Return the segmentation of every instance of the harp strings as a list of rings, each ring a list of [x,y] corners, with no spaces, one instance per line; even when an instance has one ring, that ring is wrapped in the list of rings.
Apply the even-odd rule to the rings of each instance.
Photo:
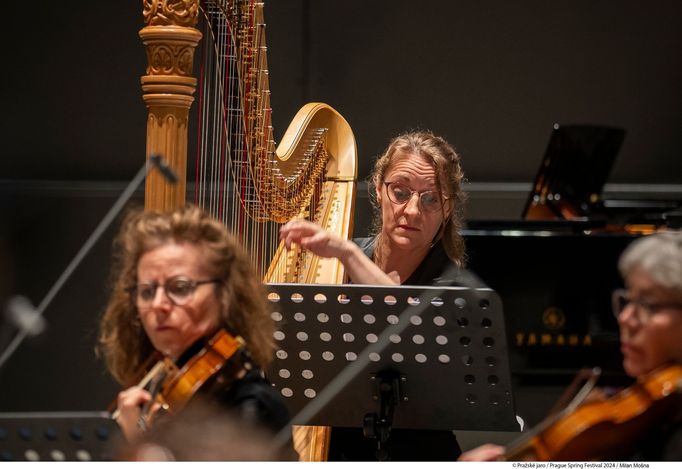
[[[325,144],[326,129],[304,128],[300,143],[285,161],[280,161],[275,151],[268,75],[267,52],[262,4],[253,0],[225,1],[201,1],[202,44],[198,109],[195,203],[223,221],[248,250],[257,269],[262,273],[266,272],[277,247],[279,224],[295,216],[304,216],[313,219],[323,180],[327,159]]]
[[[250,117],[258,114],[259,97],[268,86],[267,81],[248,77],[254,68],[254,29],[256,29],[253,1],[240,2],[206,1],[201,3],[203,39],[198,108],[195,203],[223,221],[248,249],[257,268],[263,272],[274,250],[273,243],[266,240],[276,234],[276,224],[268,222],[260,203],[249,156],[253,148],[252,135],[265,135],[271,138],[272,132],[259,131],[257,127],[263,125]],[[256,160],[266,160],[271,148],[261,142]]]

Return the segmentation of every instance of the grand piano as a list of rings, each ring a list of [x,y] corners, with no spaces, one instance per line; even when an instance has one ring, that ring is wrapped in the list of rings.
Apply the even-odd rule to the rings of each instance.
[[[510,360],[517,412],[530,425],[540,421],[582,367],[600,367],[602,371],[601,385],[614,386],[628,385],[629,381],[622,370],[617,323],[611,310],[611,292],[623,284],[617,269],[617,261],[624,248],[634,239],[665,227],[680,228],[680,201],[651,201],[603,200],[602,189],[625,134],[622,129],[588,126],[555,126],[533,187],[519,220],[491,221],[469,221],[464,232],[468,255],[468,267],[501,295],[504,307]]]

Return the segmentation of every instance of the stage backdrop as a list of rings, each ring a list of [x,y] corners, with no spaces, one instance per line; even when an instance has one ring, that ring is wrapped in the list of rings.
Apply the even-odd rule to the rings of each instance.
[[[275,135],[281,136],[297,109],[307,101],[326,101],[344,115],[356,133],[361,178],[366,177],[372,160],[395,134],[413,128],[430,129],[447,137],[461,152],[467,177],[472,183],[531,184],[554,124],[599,124],[623,127],[629,132],[608,182],[650,184],[664,189],[682,183],[682,86],[682,2],[671,0],[644,2],[638,0],[506,1],[274,0],[265,3]],[[2,96],[4,121],[0,127],[0,301],[17,292],[39,302],[122,188],[144,161],[146,110],[142,101],[139,79],[147,63],[138,32],[142,25],[142,1],[101,0],[93,4],[39,1],[11,2],[4,6]],[[88,410],[102,408],[118,392],[93,354],[97,320],[106,299],[111,236],[110,230],[45,314],[49,327],[43,336],[26,343],[0,373],[0,410]],[[521,206],[494,199],[495,216],[517,217]],[[367,204],[361,193],[357,218],[367,220]]]

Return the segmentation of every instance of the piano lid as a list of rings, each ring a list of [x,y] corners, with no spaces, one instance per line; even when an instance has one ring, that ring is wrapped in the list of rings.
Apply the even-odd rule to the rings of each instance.
[[[508,236],[549,236],[573,234],[577,235],[616,232],[639,234],[649,234],[663,227],[677,229],[682,228],[682,200],[664,199],[647,200],[634,198],[610,199],[604,196],[603,190],[626,133],[624,129],[594,125],[578,125],[562,126],[554,124],[550,139],[520,219],[504,219],[466,220],[464,234],[486,234]]]
[[[594,125],[578,125],[562,126],[554,124],[550,139],[532,188],[522,213],[522,218],[530,220],[553,219],[574,219],[591,216],[601,200],[601,193],[626,134],[624,129]]]

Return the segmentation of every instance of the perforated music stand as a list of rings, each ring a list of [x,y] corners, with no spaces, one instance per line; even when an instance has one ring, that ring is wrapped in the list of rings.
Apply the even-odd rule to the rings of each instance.
[[[419,429],[512,431],[518,429],[515,419],[502,308],[499,296],[491,289],[472,289],[461,287],[392,287],[357,285],[270,284],[270,299],[274,306],[273,316],[278,327],[275,337],[279,348],[269,374],[270,379],[288,403],[292,415],[303,415],[308,407],[315,407],[316,396],[331,395],[330,400],[303,421],[293,420],[293,424],[367,428],[367,418],[390,411],[393,428]],[[338,393],[326,394],[327,385],[358,361],[368,363],[358,369]],[[394,400],[392,409],[386,407],[386,397]]]
[[[120,429],[108,412],[45,412],[43,413],[0,413],[0,461],[109,461],[114,459],[114,452],[122,440]]]

